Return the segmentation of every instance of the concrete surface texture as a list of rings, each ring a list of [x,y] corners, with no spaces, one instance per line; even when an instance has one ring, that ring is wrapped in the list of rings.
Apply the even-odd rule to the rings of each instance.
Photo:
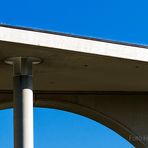
[[[38,65],[33,65],[34,106],[41,107],[51,107],[69,111],[83,115],[97,121],[114,130],[133,144],[138,148],[143,148],[148,147],[148,106],[147,108],[148,100],[147,101],[148,93],[148,81],[147,77],[148,73],[148,51],[147,47],[122,43],[100,40],[69,35],[60,34],[51,32],[34,30],[7,26],[0,26],[0,109],[4,109],[13,107],[13,97],[12,92],[13,88],[12,79],[13,72],[11,66],[4,63],[4,60],[9,57],[14,57],[19,56],[26,57],[30,56],[42,58],[42,63]]]

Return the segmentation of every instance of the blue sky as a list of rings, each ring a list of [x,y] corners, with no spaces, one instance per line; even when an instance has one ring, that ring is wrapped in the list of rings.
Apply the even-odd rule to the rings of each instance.
[[[1,0],[0,7],[0,22],[3,23],[22,26],[37,28],[50,30],[71,33],[81,35],[89,36],[114,40],[144,44],[148,43],[147,37],[148,35],[148,28],[147,30],[148,23],[147,18],[148,8],[147,10],[148,0],[20,0]]]
[[[148,0],[20,0],[1,0],[0,5],[0,23],[12,25],[28,27],[62,32],[93,37],[113,40],[148,45],[148,22],[147,18],[148,10],[147,8],[148,4]],[[35,117],[34,116],[35,125],[35,148],[46,148],[50,147],[55,148],[72,148],[76,147],[95,148],[130,148],[134,147],[131,145],[122,138],[107,128],[91,120],[77,115],[60,111],[49,109],[34,109]],[[0,147],[11,148],[13,147],[13,133],[12,110],[4,110],[0,112],[1,129],[0,136]]]
[[[34,111],[34,126],[35,144],[35,148],[75,148],[79,148],[83,147],[88,148],[133,148],[133,146],[127,142],[127,141],[117,134],[104,126],[94,121],[84,117],[72,113],[51,109],[35,108]],[[4,110],[0,111],[1,130],[0,135],[0,147],[3,148],[13,148],[13,114],[12,109],[7,109],[9,110]]]

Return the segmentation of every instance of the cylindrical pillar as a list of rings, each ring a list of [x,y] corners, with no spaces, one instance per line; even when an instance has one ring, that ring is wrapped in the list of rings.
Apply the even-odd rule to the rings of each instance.
[[[36,64],[40,63],[40,59],[31,57],[14,57],[7,59],[5,62],[9,64],[13,64],[13,81],[14,89],[13,87],[14,95],[14,148],[32,148],[34,147],[33,132],[33,100],[32,81],[32,64]]]
[[[13,82],[14,86],[13,90],[14,96],[14,148],[31,148],[35,147],[33,145],[33,100],[32,81],[32,61],[27,58],[18,57],[13,61],[14,71]]]
[[[32,76],[22,75],[17,75],[19,76],[14,76],[14,114],[14,148],[31,148],[35,147],[33,145],[33,100],[32,81]]]

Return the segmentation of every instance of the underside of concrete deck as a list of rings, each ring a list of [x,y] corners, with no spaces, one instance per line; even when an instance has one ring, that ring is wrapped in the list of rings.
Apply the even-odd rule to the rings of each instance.
[[[0,26],[0,109],[13,108],[13,98],[12,91],[13,87],[12,80],[13,71],[11,66],[4,63],[4,60],[9,57],[14,57],[19,56],[26,57],[30,56],[42,58],[42,64],[33,66],[34,106],[38,107],[55,108],[73,112],[90,118],[103,124],[112,129],[132,143],[138,148],[143,148],[148,147],[148,127],[147,129],[148,121],[148,71],[148,47],[129,44],[94,39],[56,33],[44,31],[21,28],[6,26]]]

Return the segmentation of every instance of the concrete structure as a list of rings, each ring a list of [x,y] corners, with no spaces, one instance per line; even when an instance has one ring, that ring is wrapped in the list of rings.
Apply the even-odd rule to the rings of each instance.
[[[101,123],[115,131],[133,144],[138,148],[144,148],[148,147],[148,77],[148,51],[147,47],[94,39],[75,36],[35,30],[5,26],[0,26],[0,109],[4,109],[13,107],[13,94],[12,67],[4,63],[4,60],[9,57],[39,57],[43,60],[41,64],[33,66],[34,100],[34,106],[39,107],[50,107],[69,111],[83,115]]]

